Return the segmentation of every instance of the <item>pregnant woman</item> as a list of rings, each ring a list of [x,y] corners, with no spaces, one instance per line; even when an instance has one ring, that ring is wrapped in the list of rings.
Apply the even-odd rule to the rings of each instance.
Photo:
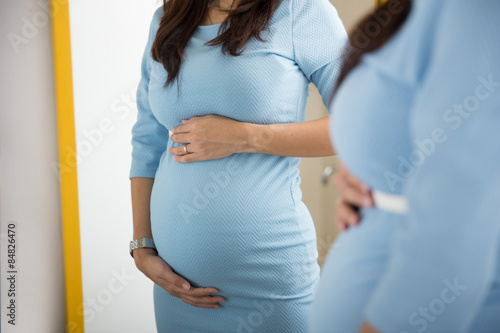
[[[498,42],[500,2],[485,0],[471,1],[461,0],[393,0],[360,23],[359,30],[376,26],[381,16],[388,22],[362,51],[351,49],[349,61],[343,68],[332,104],[331,130],[336,149],[347,170],[362,180],[371,191],[375,205],[369,209],[371,198],[344,170],[342,184],[356,184],[345,191],[346,199],[362,207],[360,224],[345,231],[338,237],[326,260],[313,306],[312,333],[399,332],[500,332],[500,172],[500,46]],[[356,215],[343,203],[343,223],[356,224]],[[352,199],[352,188],[357,188],[367,202]]]
[[[326,0],[250,0],[232,1],[168,0],[154,15],[142,63],[142,74],[138,94],[138,119],[133,128],[131,180],[134,226],[133,254],[137,267],[154,282],[154,301],[158,332],[306,332],[309,326],[310,306],[319,275],[314,224],[300,196],[299,157],[332,155],[333,151],[328,141],[328,118],[305,122],[305,113],[310,81],[316,85],[326,106],[339,71],[340,53],[348,37],[333,6]]]

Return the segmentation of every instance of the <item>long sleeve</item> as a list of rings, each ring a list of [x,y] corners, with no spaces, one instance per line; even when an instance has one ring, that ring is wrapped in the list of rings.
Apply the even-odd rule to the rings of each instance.
[[[151,23],[148,40],[143,56],[141,66],[141,77],[137,91],[137,103],[138,111],[137,120],[132,129],[132,161],[130,171],[129,178],[140,177],[154,178],[159,164],[160,157],[166,149],[169,137],[168,129],[158,122],[151,109],[148,93],[151,69],[151,48],[158,28],[162,13],[162,6],[156,10]]]
[[[328,0],[292,0],[292,29],[294,56],[295,61],[309,81],[310,81],[318,88],[324,104],[328,110],[328,103],[335,84],[340,71],[341,60],[343,51],[348,39],[347,34],[335,8]]]
[[[473,321],[487,302],[492,289],[498,288],[500,236],[500,71],[498,33],[500,29],[500,2],[485,0],[473,1],[445,1],[436,34],[436,41],[427,71],[411,112],[411,133],[414,143],[413,151],[405,159],[412,162],[416,171],[407,179],[406,194],[409,204],[406,223],[396,235],[393,243],[389,265],[367,307],[365,318],[381,332],[467,332],[482,325],[486,325],[481,331],[497,331],[499,327]]]

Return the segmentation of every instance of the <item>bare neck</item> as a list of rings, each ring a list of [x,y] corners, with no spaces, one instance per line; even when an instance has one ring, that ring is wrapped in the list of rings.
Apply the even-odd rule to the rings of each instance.
[[[222,23],[226,19],[228,15],[228,11],[237,6],[240,0],[215,0],[213,6],[209,7],[206,15],[200,25],[210,25]]]

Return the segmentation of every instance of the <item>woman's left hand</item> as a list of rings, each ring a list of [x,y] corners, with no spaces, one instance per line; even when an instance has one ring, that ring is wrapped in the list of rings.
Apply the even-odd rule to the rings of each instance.
[[[335,183],[338,188],[340,193],[340,197],[337,203],[336,210],[336,216],[337,224],[340,230],[344,230],[350,227],[357,226],[361,220],[361,217],[356,209],[362,207],[368,208],[374,206],[373,196],[370,188],[351,174],[341,162],[339,162],[338,167],[339,171],[335,178]]]
[[[175,155],[174,160],[183,163],[208,160],[223,158],[236,153],[244,152],[246,147],[249,145],[246,124],[226,117],[215,115],[195,117],[188,120],[183,120],[183,124],[174,128],[171,140],[182,145],[177,147],[172,147],[168,149],[168,153]],[[186,144],[188,153],[185,150]]]

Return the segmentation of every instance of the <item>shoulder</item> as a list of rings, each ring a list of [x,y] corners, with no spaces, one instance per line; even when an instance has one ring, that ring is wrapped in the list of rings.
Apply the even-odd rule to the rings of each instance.
[[[286,16],[290,17],[294,20],[298,17],[308,16],[312,14],[319,15],[323,15],[327,16],[332,15],[337,16],[337,12],[335,8],[332,3],[328,0],[279,0],[275,15],[280,16]]]
[[[327,38],[331,38],[340,44],[344,45],[347,35],[345,29],[336,9],[328,0],[291,0],[292,23],[294,35],[301,35],[308,36],[305,38],[322,38],[320,36]]]
[[[160,25],[160,22],[164,14],[163,10],[163,6],[160,6],[160,7],[156,9],[151,19],[150,26],[150,38],[154,38],[153,37],[156,33]]]
[[[328,16],[332,14],[337,15],[337,11],[333,5],[329,0],[288,0],[291,4],[291,8],[293,16],[298,16],[314,14],[317,15],[323,14],[324,16]]]
[[[152,25],[159,25],[160,21],[164,14],[163,6],[159,6],[155,11],[152,18]]]

